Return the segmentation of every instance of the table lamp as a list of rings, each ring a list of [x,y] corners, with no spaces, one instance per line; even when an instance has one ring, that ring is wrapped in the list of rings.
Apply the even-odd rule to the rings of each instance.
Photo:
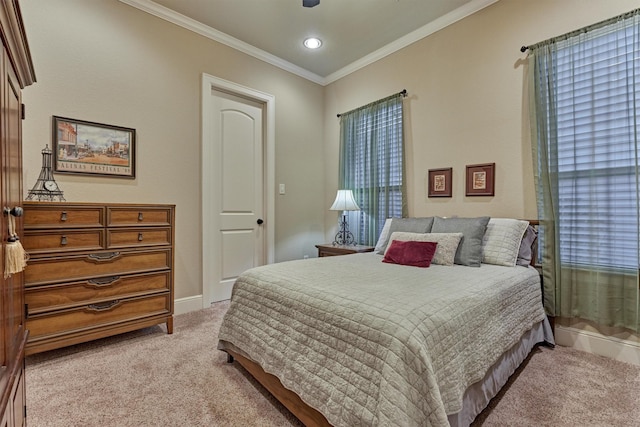
[[[355,245],[356,243],[353,234],[349,231],[348,226],[347,214],[346,211],[356,211],[360,209],[355,200],[352,191],[343,189],[338,191],[334,202],[330,209],[331,210],[343,211],[342,218],[340,222],[340,230],[336,235],[332,245]]]

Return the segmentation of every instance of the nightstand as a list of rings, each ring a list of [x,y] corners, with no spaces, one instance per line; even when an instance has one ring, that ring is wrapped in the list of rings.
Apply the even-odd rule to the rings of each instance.
[[[334,245],[330,243],[328,244],[323,244],[315,245],[318,250],[318,256],[321,257],[332,256],[345,255],[349,254],[371,252],[374,250],[374,246],[358,245]]]

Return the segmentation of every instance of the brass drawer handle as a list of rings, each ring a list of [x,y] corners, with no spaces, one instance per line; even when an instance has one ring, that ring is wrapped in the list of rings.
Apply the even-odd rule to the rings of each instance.
[[[95,311],[100,312],[109,310],[114,308],[119,305],[120,305],[120,301],[118,300],[115,300],[104,303],[96,304],[92,304],[88,305],[88,309],[91,311]]]
[[[143,233],[139,233],[138,236],[138,241],[142,242],[143,240]]]
[[[143,221],[143,213],[141,212],[139,212],[138,217],[138,221]]]
[[[87,284],[93,285],[97,287],[108,286],[112,284],[120,279],[120,276],[111,276],[109,277],[100,278],[92,279],[88,280]]]
[[[67,221],[67,213],[66,211],[62,211],[61,213],[61,217],[60,220],[63,221]]]
[[[66,235],[62,235],[64,236],[61,236],[61,245],[64,246],[68,244]]]
[[[105,253],[97,253],[88,255],[88,258],[92,261],[103,262],[112,260],[119,257],[120,256],[120,252],[109,252]]]

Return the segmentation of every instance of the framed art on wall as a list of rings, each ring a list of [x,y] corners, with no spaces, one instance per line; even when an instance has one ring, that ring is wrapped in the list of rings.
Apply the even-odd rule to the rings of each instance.
[[[135,129],[103,124],[68,118],[53,116],[53,134],[54,172],[108,177],[135,178],[136,134]]]
[[[439,169],[430,169],[428,172],[428,197],[452,197],[452,168],[443,168]]]
[[[494,196],[495,176],[495,163],[489,163],[485,164],[466,165],[466,196]]]

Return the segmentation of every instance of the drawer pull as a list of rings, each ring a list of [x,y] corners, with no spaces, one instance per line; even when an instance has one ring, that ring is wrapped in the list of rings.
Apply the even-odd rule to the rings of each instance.
[[[138,241],[142,242],[143,240],[143,235],[144,234],[140,233],[138,235]]]
[[[67,245],[67,238],[64,234],[62,237],[61,235],[61,245],[63,246]]]
[[[88,305],[88,309],[91,311],[95,311],[100,312],[109,310],[114,308],[119,305],[120,305],[120,301],[118,300],[115,300],[104,303],[96,304],[92,304]]]
[[[138,217],[138,221],[143,221],[143,213],[141,212],[139,212]]]
[[[120,252],[109,252],[105,253],[97,253],[88,255],[88,258],[92,261],[101,262],[110,261],[119,257],[120,256]]]
[[[90,279],[87,283],[96,287],[99,287],[108,286],[112,284],[120,279],[120,276],[109,276],[111,277],[98,278],[94,279]]]
[[[67,213],[66,211],[62,211],[61,213],[61,217],[60,220],[63,221],[67,221]]]

